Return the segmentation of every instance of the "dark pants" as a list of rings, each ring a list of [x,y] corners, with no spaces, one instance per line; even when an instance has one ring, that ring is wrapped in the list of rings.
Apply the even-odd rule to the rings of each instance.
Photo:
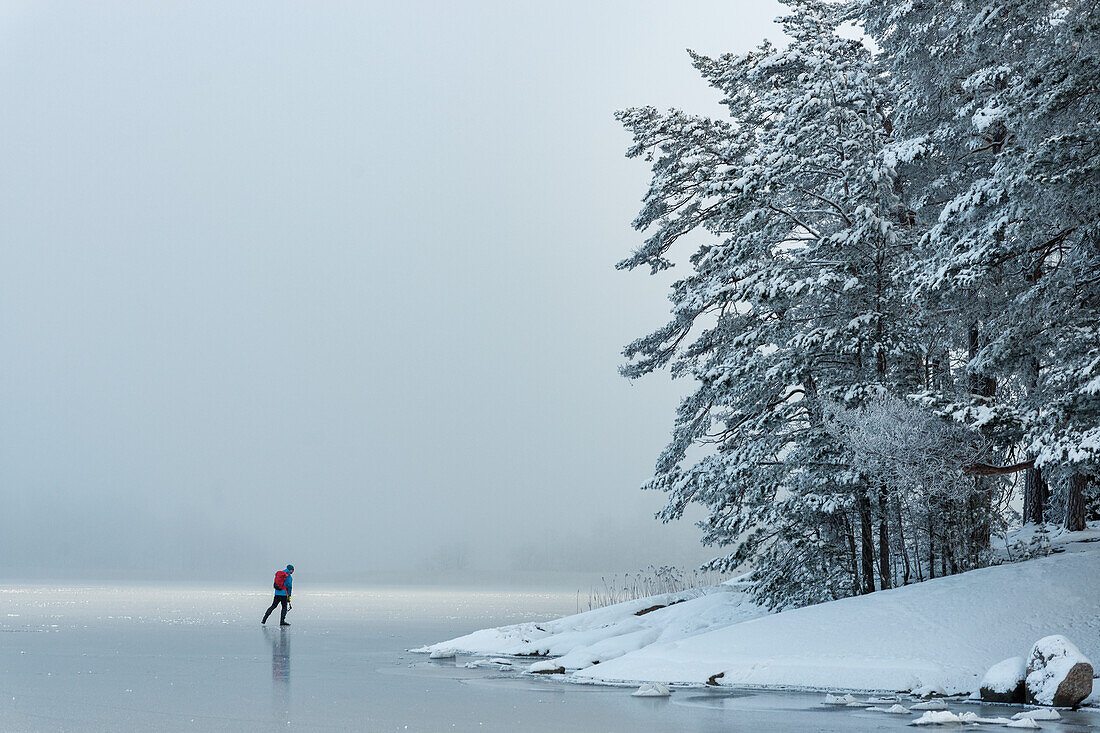
[[[280,622],[284,624],[286,616],[288,603],[288,597],[284,595],[275,595],[273,602],[264,615],[262,622],[265,623],[272,612],[278,605],[282,604]]]

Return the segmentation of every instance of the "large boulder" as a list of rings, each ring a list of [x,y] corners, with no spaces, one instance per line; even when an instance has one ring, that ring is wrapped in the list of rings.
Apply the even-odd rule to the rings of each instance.
[[[987,671],[980,684],[979,692],[982,700],[987,702],[1004,703],[1023,703],[1026,699],[1026,686],[1027,666],[1023,657],[1012,657],[994,665]]]
[[[1076,646],[1063,636],[1053,635],[1039,640],[1034,646],[1028,659],[1026,682],[1027,703],[1060,707],[1075,707],[1092,693],[1093,668],[1090,662]]]

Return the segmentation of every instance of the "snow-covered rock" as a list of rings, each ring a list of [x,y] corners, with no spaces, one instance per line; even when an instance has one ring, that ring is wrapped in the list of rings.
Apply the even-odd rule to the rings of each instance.
[[[528,672],[536,674],[564,674],[565,668],[555,660],[544,660],[533,664],[529,667]]]
[[[983,701],[1001,703],[1024,703],[1026,692],[1025,680],[1027,675],[1026,668],[1026,663],[1023,657],[1012,657],[994,665],[987,671],[980,684],[979,689],[980,696]]]
[[[943,697],[947,695],[944,685],[940,683],[937,679],[933,678],[930,680],[926,680],[915,686],[910,690],[910,694],[923,698],[938,697]]]
[[[452,659],[456,657],[456,650],[452,648],[440,648],[432,650],[429,656],[430,659]]]
[[[1052,635],[1040,639],[1034,646],[1028,659],[1026,683],[1028,703],[1064,707],[1075,707],[1092,693],[1093,668],[1087,657],[1063,635]]]
[[[671,694],[668,686],[660,683],[643,683],[631,696],[642,697],[666,697]]]

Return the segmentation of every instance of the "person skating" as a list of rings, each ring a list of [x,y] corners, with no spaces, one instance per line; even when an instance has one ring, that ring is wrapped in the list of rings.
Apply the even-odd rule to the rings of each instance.
[[[292,587],[292,576],[295,566],[287,564],[285,571],[276,571],[274,582],[274,600],[263,616],[262,624],[266,624],[267,619],[275,608],[281,604],[280,626],[290,626],[286,619],[286,615],[290,606]]]

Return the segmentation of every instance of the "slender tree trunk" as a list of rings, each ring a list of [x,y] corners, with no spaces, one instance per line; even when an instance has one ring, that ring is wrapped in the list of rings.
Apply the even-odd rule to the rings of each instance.
[[[870,502],[865,490],[860,490],[857,496],[857,509],[859,513],[861,526],[862,574],[862,593],[866,594],[873,593],[875,589],[874,578],[873,535],[870,506]]]
[[[933,579],[936,577],[935,572],[935,549],[934,538],[933,515],[929,511],[928,520],[928,553],[929,575],[929,579]]]
[[[898,535],[898,541],[902,556],[903,564],[903,574],[902,585],[907,585],[911,577],[911,568],[908,553],[908,549],[905,538],[900,500],[895,501],[895,511],[897,523]]]
[[[1040,468],[1031,468],[1026,471],[1025,477],[1024,500],[1023,517],[1024,521],[1039,524],[1044,522],[1045,512],[1049,491]]]
[[[860,578],[858,564],[856,556],[854,534],[849,518],[845,514],[844,523],[845,533],[847,541],[852,582],[852,595],[860,595]]]
[[[1087,475],[1080,473],[1075,473],[1070,477],[1067,495],[1065,517],[1065,528],[1070,531],[1080,531],[1086,529],[1086,518],[1084,493],[1088,480]]]
[[[889,537],[889,517],[887,493],[885,488],[880,488],[879,503],[880,513],[879,532],[878,532],[880,585],[883,590],[892,588],[892,572],[890,562],[891,557]]]
[[[1025,473],[1023,521],[1041,525],[1045,520],[1045,512],[1049,494],[1049,490],[1039,468],[1033,467]],[[1040,372],[1040,363],[1037,357],[1033,355],[1025,357],[1022,369],[1026,383],[1028,397],[1033,406],[1038,398],[1038,388]],[[1034,284],[1041,275],[1037,265],[1029,269],[1027,276],[1029,284]]]

